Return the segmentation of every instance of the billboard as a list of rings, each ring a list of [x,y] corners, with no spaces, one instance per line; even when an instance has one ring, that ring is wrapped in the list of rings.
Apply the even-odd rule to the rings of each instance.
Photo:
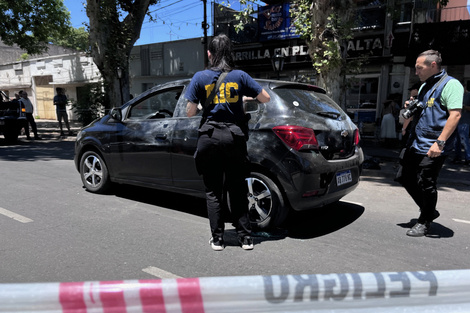
[[[291,18],[290,13],[293,8],[293,4],[285,3],[283,4],[271,5],[259,7],[258,12],[258,20],[260,41],[277,40],[289,39],[296,38],[301,37],[295,33],[295,28],[291,24]]]

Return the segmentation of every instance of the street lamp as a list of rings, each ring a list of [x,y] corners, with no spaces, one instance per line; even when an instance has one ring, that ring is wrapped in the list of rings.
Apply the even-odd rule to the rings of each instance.
[[[117,69],[116,69],[119,80],[119,87],[120,95],[121,105],[123,105],[123,100],[122,85],[121,81],[122,75],[122,70],[118,65]]]
[[[284,63],[284,58],[282,55],[278,54],[277,54],[273,56],[271,60],[274,71],[277,71],[278,77],[277,79],[279,80],[280,78],[280,71],[282,71]]]

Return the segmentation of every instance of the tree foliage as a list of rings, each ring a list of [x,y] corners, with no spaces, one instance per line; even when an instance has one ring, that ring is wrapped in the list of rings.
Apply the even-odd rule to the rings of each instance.
[[[63,38],[67,36],[70,28],[70,13],[64,5],[62,0],[0,0],[0,35],[1,39],[5,44],[10,45],[16,44],[21,48],[27,51],[27,53],[33,55],[42,53],[47,51],[50,38]]]
[[[86,52],[90,52],[89,34],[87,30],[83,27],[78,28],[70,27],[67,34],[64,38],[51,38],[51,41],[53,44],[68,48],[79,51]]]
[[[145,17],[148,13],[149,6],[156,4],[159,0],[87,0],[86,5],[86,12],[89,19],[89,31],[92,57],[100,72],[104,80],[106,88],[109,92],[111,104],[116,106],[129,100],[129,59],[131,51],[135,43],[140,36],[141,28]],[[121,77],[117,77],[120,73]]]

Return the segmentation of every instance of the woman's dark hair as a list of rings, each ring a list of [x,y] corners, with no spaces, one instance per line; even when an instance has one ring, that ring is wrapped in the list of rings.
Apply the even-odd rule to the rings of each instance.
[[[232,53],[232,44],[230,39],[224,34],[221,34],[213,38],[208,47],[212,57],[211,62],[211,69],[219,71],[229,71],[234,67],[234,63]]]

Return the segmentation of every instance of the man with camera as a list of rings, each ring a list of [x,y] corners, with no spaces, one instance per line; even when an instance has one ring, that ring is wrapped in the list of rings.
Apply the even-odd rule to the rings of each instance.
[[[438,176],[446,157],[453,147],[454,132],[460,119],[463,99],[463,88],[459,81],[448,75],[445,70],[441,68],[442,59],[440,53],[434,50],[428,50],[418,56],[415,67],[416,73],[423,84],[420,88],[416,104],[410,113],[413,118],[411,128],[411,132],[401,160],[401,176],[396,179],[402,184],[418,206],[421,212],[416,223],[406,234],[413,237],[425,236],[430,228],[431,222],[441,214],[436,210],[437,198],[437,189],[436,184]]]

